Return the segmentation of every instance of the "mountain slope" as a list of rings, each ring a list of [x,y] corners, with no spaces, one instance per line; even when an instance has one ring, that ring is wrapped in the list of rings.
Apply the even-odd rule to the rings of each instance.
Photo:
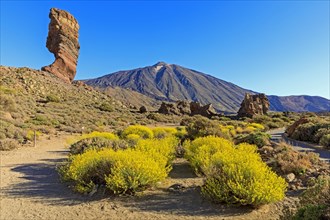
[[[298,96],[282,96],[284,97],[270,95],[268,98],[270,102],[270,108],[271,110],[280,111],[284,111],[305,112],[307,111],[312,112],[317,112],[330,111],[330,101],[322,97],[316,96],[308,96],[304,95]]]
[[[255,93],[228,82],[216,78],[212,76],[176,65],[171,65],[161,62],[160,62],[152,66],[126,71],[121,71],[94,79],[86,80],[85,83],[92,86],[102,88],[119,86],[117,87],[128,88],[158,100],[170,101],[183,100],[196,101],[205,104],[212,103],[217,110],[231,112],[236,112],[246,92]]]
[[[196,101],[205,104],[212,103],[217,110],[227,112],[237,112],[244,97],[245,93],[257,93],[250,90],[242,88],[232,83],[228,82],[222,80],[206,74],[177,65],[160,62],[152,66],[130,70],[117,72],[93,79],[85,80],[85,84],[105,90],[109,88],[119,87],[132,90],[140,93],[156,100],[171,101],[181,100]],[[275,96],[268,96],[270,100],[270,110],[275,111],[294,111],[298,112],[305,111],[311,111],[315,112],[324,111],[329,111],[330,101],[321,97],[303,96],[287,96],[283,97]],[[128,94],[126,98],[129,101],[131,97]]]

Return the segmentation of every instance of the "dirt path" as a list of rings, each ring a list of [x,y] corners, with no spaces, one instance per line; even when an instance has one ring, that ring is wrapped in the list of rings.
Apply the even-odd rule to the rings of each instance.
[[[92,197],[74,193],[64,184],[60,182],[56,169],[56,165],[67,156],[67,149],[65,145],[66,136],[57,137],[53,137],[49,140],[41,140],[36,148],[28,147],[6,152],[0,152],[1,171],[0,186],[0,219],[8,220],[13,219],[17,220],[22,219],[43,219],[47,220],[58,219],[64,220],[71,219],[175,219],[278,219],[279,205],[269,205],[256,210],[238,207],[230,207],[223,205],[214,205],[200,197],[199,187],[202,183],[202,179],[195,176],[185,159],[176,159],[169,178],[156,189],[150,190],[141,195],[134,197],[111,197],[98,193]],[[181,189],[167,189],[174,184],[181,184]]]
[[[271,140],[275,142],[279,142],[283,141],[292,146],[297,150],[303,152],[307,151],[309,152],[313,152],[319,154],[320,159],[329,163],[330,163],[330,151],[323,148],[322,147],[315,144],[299,141],[289,138],[285,135],[285,128],[280,128],[278,129],[274,129],[269,131],[268,133],[272,136]]]

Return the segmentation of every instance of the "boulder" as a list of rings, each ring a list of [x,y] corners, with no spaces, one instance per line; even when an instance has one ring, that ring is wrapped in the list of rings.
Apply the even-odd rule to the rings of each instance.
[[[294,173],[290,173],[286,175],[285,178],[288,183],[289,181],[289,183],[294,181],[295,179],[295,174]]]
[[[289,137],[293,134],[297,127],[298,127],[302,124],[308,123],[309,122],[307,118],[301,117],[303,118],[301,118],[297,121],[296,121],[286,129],[286,132]]]
[[[55,60],[52,64],[48,66],[42,67],[42,70],[49,72],[53,74],[68,83],[72,82],[76,74],[76,69],[80,46],[78,40],[78,34],[79,26],[77,20],[69,13],[63,10],[51,8],[49,15],[50,20],[49,29],[46,46],[50,52],[54,54]]]
[[[145,106],[141,106],[139,109],[139,112],[142,113],[146,113],[147,112],[147,108]]]
[[[203,106],[199,103],[197,102],[191,102],[190,105],[191,115],[201,115],[205,117],[212,118],[210,117],[218,115],[214,108],[213,108],[212,104],[208,104]]]
[[[269,109],[270,103],[269,105],[269,101],[266,95],[264,94],[259,94],[253,95],[246,93],[245,96],[244,100],[242,101],[241,106],[238,112],[238,117],[248,117],[252,118],[255,115],[265,115]]]

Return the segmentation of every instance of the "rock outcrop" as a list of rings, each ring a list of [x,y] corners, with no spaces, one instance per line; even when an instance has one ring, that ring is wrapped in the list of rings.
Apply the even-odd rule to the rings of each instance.
[[[270,105],[267,96],[264,94],[260,94],[252,95],[246,92],[245,97],[238,112],[238,117],[252,117],[255,115],[262,115],[267,114]]]
[[[139,109],[140,114],[141,113],[145,113],[148,112],[147,108],[145,107],[147,106],[141,106]]]
[[[197,102],[191,102],[190,105],[191,115],[201,115],[205,117],[212,118],[210,117],[218,115],[216,111],[213,107],[212,104],[208,104],[203,106],[199,103]]]
[[[213,109],[212,104],[210,104],[203,106],[200,103],[196,102],[191,102],[191,103],[184,101],[178,101],[174,103],[170,103],[162,102],[162,103],[158,111],[158,113],[164,114],[185,115],[191,115],[189,116],[197,115],[201,115],[210,118],[214,116],[218,115],[214,108]]]
[[[286,133],[289,137],[295,132],[296,128],[303,124],[307,123],[310,121],[306,118],[303,117],[301,118],[300,119],[296,121],[286,129]]]
[[[80,46],[78,40],[78,34],[79,26],[77,20],[69,13],[63,10],[52,8],[50,11],[49,16],[50,20],[49,29],[46,46],[50,52],[54,54],[55,60],[52,64],[48,66],[42,67],[42,70],[49,72],[69,83],[72,82],[76,74],[76,69]]]

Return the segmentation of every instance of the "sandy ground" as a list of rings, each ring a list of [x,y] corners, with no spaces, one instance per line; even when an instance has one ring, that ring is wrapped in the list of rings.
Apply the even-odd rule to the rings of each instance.
[[[64,220],[71,219],[188,219],[278,219],[281,204],[274,204],[264,206],[257,210],[246,208],[212,204],[201,197],[199,187],[202,183],[202,179],[195,176],[185,159],[176,159],[170,177],[158,187],[135,197],[112,197],[101,192],[97,192],[94,196],[76,194],[60,181],[55,167],[67,156],[67,149],[65,145],[66,136],[61,136],[40,140],[36,148],[26,147],[7,152],[0,152],[1,168],[0,191],[0,219],[25,219],[43,219],[47,220],[58,219]],[[174,184],[182,184],[184,188],[177,191],[172,191],[167,188]]]

